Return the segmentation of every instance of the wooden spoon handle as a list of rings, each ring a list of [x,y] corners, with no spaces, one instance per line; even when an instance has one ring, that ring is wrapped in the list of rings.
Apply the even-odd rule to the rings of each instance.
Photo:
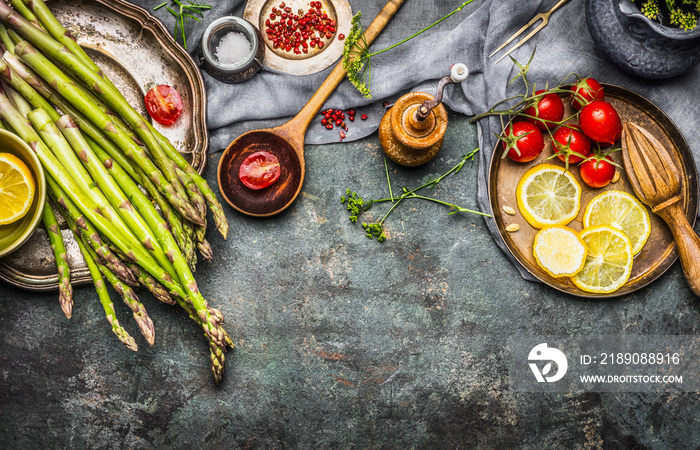
[[[303,136],[311,121],[337,86],[342,82],[345,77],[346,73],[341,59],[332,71],[316,92],[302,109],[295,117],[282,127],[294,132],[289,134],[301,139],[300,145],[303,141]],[[398,10],[405,0],[390,0],[384,7],[370,25],[364,32],[364,36],[367,43],[368,48],[395,14]]]
[[[689,223],[680,203],[676,203],[657,212],[657,213],[669,226],[677,246],[683,270],[688,283],[695,295],[700,297],[700,239]]]

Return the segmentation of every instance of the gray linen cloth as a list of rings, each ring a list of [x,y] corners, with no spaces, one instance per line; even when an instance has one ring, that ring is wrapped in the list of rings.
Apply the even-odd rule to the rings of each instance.
[[[486,56],[537,13],[549,10],[557,0],[477,0],[433,29],[399,47],[372,58],[372,100],[366,99],[347,82],[342,83],[323,108],[358,108],[358,114],[368,113],[369,120],[353,122],[346,140],[359,139],[375,131],[383,114],[382,101],[392,101],[411,89],[434,93],[437,80],[448,74],[452,63],[463,62],[469,66],[470,76],[459,88],[454,86],[446,88],[444,103],[452,109],[467,115],[478,114],[497,102],[522,92],[522,84],[509,82],[518,72],[508,58],[497,64]],[[553,14],[548,25],[511,55],[521,62],[526,62],[536,46],[537,50],[529,72],[529,80],[540,86],[556,84],[571,72],[593,76],[600,81],[625,87],[639,93],[660,107],[676,124],[685,137],[694,153],[700,151],[700,135],[696,128],[700,111],[700,66],[681,76],[661,81],[639,79],[626,74],[608,62],[594,46],[586,25],[583,0],[573,0]],[[223,84],[204,74],[208,95],[208,119],[212,151],[222,150],[236,137],[247,130],[271,126],[286,121],[298,112],[330,72],[330,68],[317,74],[298,77],[264,70],[247,82],[235,85]],[[462,2],[455,0],[408,0],[371,47],[373,51],[384,48],[423,28],[456,8]],[[497,140],[494,134],[500,132],[500,121],[493,117],[478,121],[480,156],[478,201],[482,211],[490,212],[487,189],[488,165]],[[190,52],[195,55],[201,34],[208,23],[224,14],[242,15],[245,5],[243,0],[218,1],[201,24],[191,24],[187,31]],[[383,6],[384,1],[350,0],[353,12],[363,11],[363,24],[367,26]],[[339,134],[323,129],[319,121],[314,121],[305,138],[308,144],[336,142]],[[525,279],[535,279],[512,258],[499,237],[494,220],[486,219],[486,223],[495,241],[511,259]],[[154,13],[170,28],[174,23],[172,17],[163,9]],[[161,1],[134,0],[136,4],[151,9]]]

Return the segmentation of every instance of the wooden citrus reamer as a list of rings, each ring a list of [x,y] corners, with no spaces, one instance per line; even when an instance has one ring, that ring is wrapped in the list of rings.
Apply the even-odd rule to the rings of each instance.
[[[624,124],[622,135],[622,154],[627,175],[637,197],[668,224],[676,243],[684,273],[690,287],[696,295],[700,297],[700,239],[688,221],[683,205],[683,198],[681,188],[681,175],[671,156],[661,143],[651,133],[635,124],[629,122]]]
[[[341,60],[300,112],[292,119],[283,125],[270,129],[256,130],[245,133],[232,142],[223,153],[219,162],[217,175],[220,190],[225,200],[234,208],[241,212],[252,216],[263,217],[272,216],[286,209],[296,198],[301,190],[305,174],[304,145],[304,137],[307,129],[313,119],[330,95],[347,75]],[[238,170],[245,157],[259,150],[265,150],[277,156],[283,169],[280,179],[270,187],[256,191],[244,187],[238,178]],[[398,10],[405,0],[390,0],[363,33],[368,46],[373,42]]]

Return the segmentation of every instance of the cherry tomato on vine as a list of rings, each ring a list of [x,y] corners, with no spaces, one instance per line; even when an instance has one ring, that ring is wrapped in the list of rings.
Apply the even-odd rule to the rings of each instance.
[[[600,188],[608,185],[614,177],[616,170],[610,157],[607,156],[600,159],[594,157],[585,161],[579,166],[579,170],[581,177],[586,184],[592,188]]]
[[[147,111],[152,118],[158,122],[165,125],[171,125],[178,119],[182,112],[183,107],[182,100],[178,92],[173,87],[166,85],[158,85],[149,90],[144,99]]]
[[[280,164],[278,158],[269,152],[259,151],[248,156],[241,165],[239,171],[239,178],[242,183],[249,188],[255,190],[262,189],[271,185],[277,181],[281,172]]]
[[[622,129],[621,119],[613,106],[609,103],[603,100],[597,100],[587,105],[580,111],[579,124],[586,135],[593,140],[602,143],[613,145],[620,136]]]
[[[500,138],[503,142],[503,148],[505,153],[513,160],[517,162],[528,162],[534,160],[542,151],[544,147],[544,140],[541,130],[531,123],[524,121],[520,121],[508,126]]]
[[[558,125],[550,122],[560,122],[563,118],[565,110],[563,101],[556,93],[549,93],[542,96],[536,104],[525,109],[524,114],[538,118],[527,117],[526,120],[533,123],[542,130],[551,129]],[[535,94],[537,95],[546,93],[544,90],[538,90]]]
[[[605,95],[603,86],[596,80],[590,77],[588,78],[579,79],[571,88],[572,93],[570,99],[572,105],[576,110],[580,110],[583,107],[596,100],[603,100]]]
[[[568,162],[575,164],[581,162],[590,154],[592,145],[591,141],[583,132],[580,127],[573,125],[569,126],[562,126],[552,135],[554,152],[560,160],[566,162],[568,154]],[[577,155],[582,155],[582,157]]]

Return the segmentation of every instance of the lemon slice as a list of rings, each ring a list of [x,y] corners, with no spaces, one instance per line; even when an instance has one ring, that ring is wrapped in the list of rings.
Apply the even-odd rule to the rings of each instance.
[[[633,257],[631,241],[621,230],[605,225],[588,227],[581,231],[580,236],[586,244],[588,251],[583,269],[571,279],[574,284],[583,291],[594,293],[612,293],[624,285],[630,277],[633,261]]]
[[[516,191],[517,202],[520,212],[528,223],[535,228],[539,229],[547,225],[565,225],[572,221],[578,214],[580,207],[581,188],[579,184],[570,172],[561,167],[549,164],[542,164],[533,167],[524,174],[518,184]]]
[[[599,225],[607,225],[620,230],[624,232],[632,243],[632,253],[637,254],[643,247],[651,233],[651,224],[649,215],[645,207],[637,198],[626,192],[615,190],[610,190],[600,194],[590,201],[585,210],[583,220],[584,227]]]
[[[540,267],[553,277],[570,277],[576,275],[584,266],[586,260],[587,250],[586,245],[577,232],[565,226],[546,226],[539,231],[534,238],[533,251],[534,256]]]
[[[35,194],[35,182],[30,170],[25,163],[13,155],[8,153],[0,153],[0,225],[6,225],[14,222],[20,219],[26,215],[30,208]]]

